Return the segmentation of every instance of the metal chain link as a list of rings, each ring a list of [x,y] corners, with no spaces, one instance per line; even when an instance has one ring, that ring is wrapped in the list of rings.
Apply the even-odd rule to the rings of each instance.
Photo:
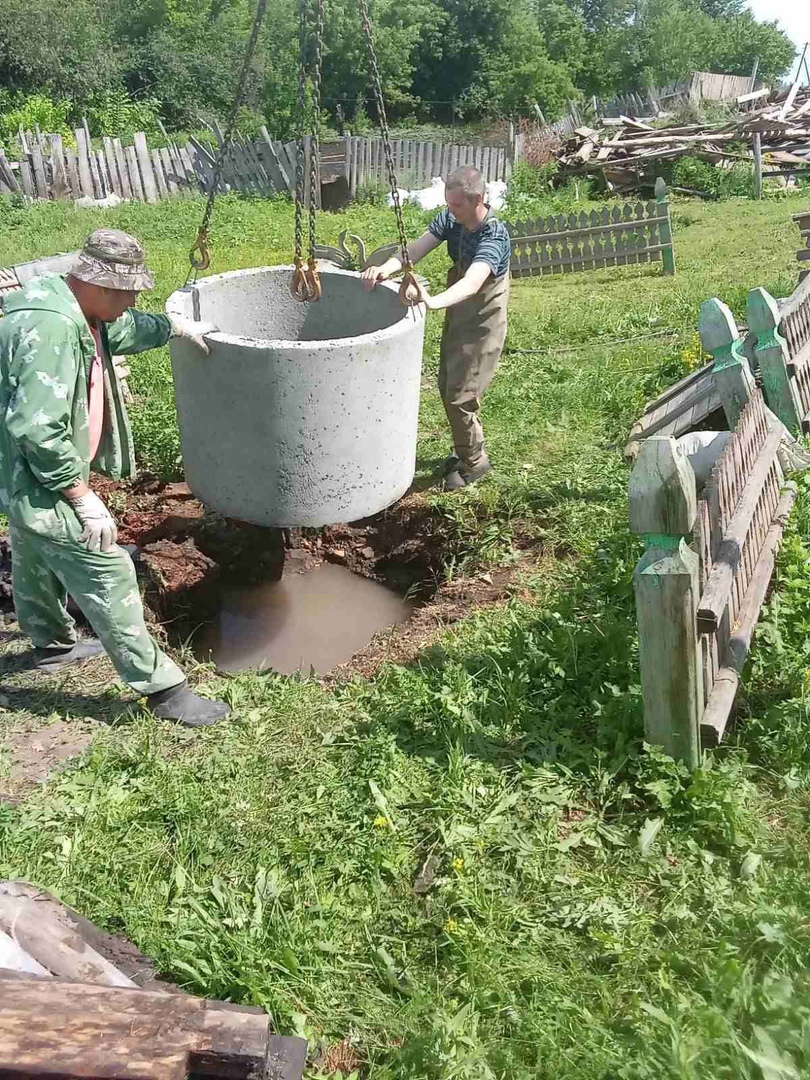
[[[382,90],[382,85],[367,0],[359,0],[361,21],[367,48],[373,81],[373,85],[393,206],[397,223],[402,265],[407,272],[412,275],[412,265],[408,251],[408,244],[399,195],[397,178],[393,158],[390,135]]]
[[[207,268],[210,264],[210,254],[208,246],[208,233],[227,155],[230,151],[238,120],[239,110],[242,104],[245,90],[263,21],[266,14],[268,0],[258,0],[250,35],[231,108],[227,118],[222,142],[215,160],[211,185],[202,221],[199,228],[196,241],[189,254],[190,269],[186,284],[196,281],[198,272]]]
[[[324,0],[316,0],[316,12],[314,42],[315,46],[312,82],[312,136],[310,160],[310,206],[309,211],[310,242],[309,256],[311,260],[315,260],[316,232],[316,213],[319,200],[320,166],[320,147],[319,130],[321,106],[324,22]]]
[[[303,257],[303,213],[305,198],[305,157],[304,146],[306,119],[306,78],[308,31],[308,0],[298,0],[299,42],[298,83],[297,94],[297,111],[298,129],[296,133],[296,176],[294,200],[295,204],[295,264],[297,269],[301,268]]]

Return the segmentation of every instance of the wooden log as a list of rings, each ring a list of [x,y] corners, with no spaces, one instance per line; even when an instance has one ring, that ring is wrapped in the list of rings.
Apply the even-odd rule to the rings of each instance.
[[[91,947],[78,933],[62,906],[46,893],[27,894],[31,887],[9,881],[0,886],[0,929],[14,939],[20,947],[51,973],[79,981],[99,984],[111,987],[135,987],[135,983]]]
[[[123,198],[128,200],[133,198],[133,190],[129,176],[128,165],[121,142],[120,138],[113,138],[113,151],[115,158],[121,185],[121,193]]]
[[[687,545],[696,520],[697,505],[694,473],[672,437],[653,436],[643,443],[630,478],[630,529],[645,538],[645,551],[634,572],[646,741],[694,768],[700,764],[699,720],[703,705],[703,679],[696,625],[696,615],[699,592],[699,558]]]
[[[744,407],[750,399],[754,388],[754,379],[742,350],[743,342],[731,312],[727,306],[716,297],[703,303],[700,310],[699,329],[702,346],[714,359],[713,373],[716,385],[721,396],[729,429],[734,430]]]
[[[137,132],[134,136],[134,146],[142,181],[144,196],[147,203],[153,204],[159,201],[159,195],[147,144],[145,132]]]
[[[777,301],[761,287],[749,291],[746,307],[746,317],[750,331],[756,335],[755,353],[760,369],[764,394],[768,405],[790,432],[797,436],[800,432],[800,421],[810,402],[803,409],[793,382],[788,373],[791,358],[786,340],[779,333],[780,315]]]
[[[659,237],[663,245],[662,252],[662,267],[664,275],[675,275],[675,258],[671,227],[670,206],[667,196],[667,187],[662,177],[658,177],[655,182],[656,210]]]
[[[84,128],[77,128],[74,132],[77,147],[76,151],[80,191],[80,197],[96,198],[90,163],[90,151]]]
[[[68,981],[21,977],[9,979],[0,972],[0,1075],[7,1078],[41,1076],[97,1080],[183,1080],[189,1073],[245,1080],[259,1075],[270,1080],[300,1080],[305,1062],[306,1040],[270,1036],[268,1018],[261,1010],[208,1001],[183,994],[171,995],[140,990],[106,988]]]
[[[70,197],[71,193],[69,177],[66,170],[65,157],[62,136],[58,134],[52,134],[50,142],[51,168],[53,197],[57,200],[63,200]]]

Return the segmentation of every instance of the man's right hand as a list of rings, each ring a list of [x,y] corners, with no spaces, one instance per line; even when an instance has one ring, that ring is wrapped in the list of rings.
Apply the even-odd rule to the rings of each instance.
[[[371,291],[376,287],[378,283],[384,282],[390,275],[384,272],[386,267],[370,266],[362,271],[361,276],[363,287],[367,291]]]
[[[78,489],[72,489],[71,494],[65,494],[84,528],[77,541],[85,545],[89,551],[108,551],[117,543],[117,527],[115,521],[103,502],[94,492],[88,489],[83,494],[72,494]],[[85,486],[81,485],[79,491]]]

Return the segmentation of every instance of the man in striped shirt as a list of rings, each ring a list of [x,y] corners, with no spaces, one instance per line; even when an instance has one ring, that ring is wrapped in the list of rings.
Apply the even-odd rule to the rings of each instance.
[[[491,469],[478,414],[482,396],[494,376],[506,336],[511,246],[508,231],[485,203],[486,184],[480,171],[466,165],[452,173],[446,183],[447,208],[438,214],[421,237],[409,245],[408,252],[414,265],[445,241],[453,264],[449,273],[446,289],[433,297],[419,284],[420,301],[430,310],[447,309],[441,343],[439,387],[453,436],[453,451],[444,463],[445,489],[458,490],[486,475]],[[394,256],[380,267],[369,267],[361,275],[368,290],[403,270],[401,260]]]

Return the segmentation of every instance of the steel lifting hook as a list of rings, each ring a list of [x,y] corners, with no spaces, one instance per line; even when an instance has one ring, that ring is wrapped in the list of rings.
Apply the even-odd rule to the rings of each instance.
[[[208,236],[207,229],[203,227],[198,230],[196,241],[189,253],[189,261],[191,266],[195,271],[206,270],[210,264],[210,252],[208,244]]]
[[[409,268],[405,273],[402,279],[399,290],[399,297],[402,304],[408,307],[416,307],[420,302],[420,294],[414,274]]]

